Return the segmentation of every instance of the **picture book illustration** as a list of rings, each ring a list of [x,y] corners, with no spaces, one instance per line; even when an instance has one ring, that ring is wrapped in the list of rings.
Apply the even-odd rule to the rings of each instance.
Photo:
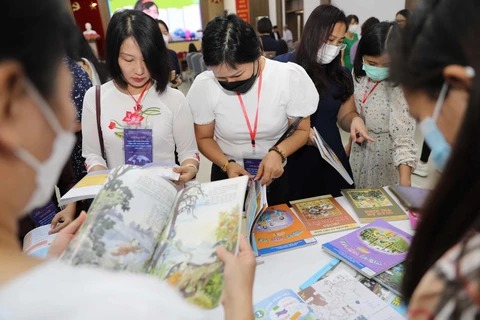
[[[359,226],[355,221],[331,195],[317,197],[290,202],[293,208],[303,222],[313,235],[317,235],[349,229],[358,228]]]
[[[261,301],[254,306],[254,317],[258,320],[315,320],[316,318],[310,308],[290,289],[285,289]]]
[[[411,235],[391,225],[383,220],[379,219],[360,229],[333,241],[323,244],[323,248],[336,257],[347,263],[367,277],[371,278],[392,267],[404,261],[412,239]]]
[[[216,247],[221,245],[234,254],[238,249],[238,242],[241,223],[241,214],[248,178],[244,177],[203,184],[194,184],[178,192],[174,185],[163,177],[161,171],[154,166],[146,168],[126,165],[113,169],[104,186],[92,204],[85,222],[67,248],[61,258],[64,262],[74,265],[91,265],[113,270],[153,274],[177,288],[185,299],[204,308],[213,308],[218,305],[223,288],[223,263],[219,261],[215,253]]]
[[[328,276],[311,286],[299,292],[300,296],[313,311],[318,319],[352,319],[356,320],[371,319],[381,319],[385,320],[404,319],[400,314],[388,306],[388,304],[381,299],[362,284],[346,271],[340,270],[332,273]]]
[[[387,220],[407,220],[408,218],[405,211],[391,198],[383,188],[379,188],[377,189],[366,189],[346,190],[342,190],[342,192],[352,206],[362,223],[366,223],[374,221],[378,218],[381,218]]]
[[[256,221],[254,227],[254,237],[258,250],[261,255],[282,251],[309,244],[315,244],[316,240],[295,214],[290,209],[287,205],[272,206],[267,208]]]
[[[366,278],[361,274],[344,263],[339,263],[337,264],[332,264],[328,265],[329,268],[319,280],[323,279],[331,275],[332,273],[341,271],[346,272],[354,277],[358,281],[368,289],[375,294],[389,305],[389,306],[402,315],[406,315],[408,310],[408,306],[404,300],[400,296],[379,284],[375,280]],[[298,294],[302,297],[302,290]]]
[[[392,291],[398,295],[400,295],[403,278],[405,271],[405,267],[403,263],[401,263],[389,269],[375,277],[375,280]]]
[[[46,258],[49,250],[57,234],[49,234],[49,231],[52,229],[50,225],[45,225],[34,229],[27,233],[28,234],[24,237],[23,246],[23,251],[26,255],[38,258]]]

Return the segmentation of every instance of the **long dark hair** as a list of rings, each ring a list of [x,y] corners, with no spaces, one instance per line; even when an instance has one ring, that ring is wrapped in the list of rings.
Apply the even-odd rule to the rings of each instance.
[[[67,43],[67,56],[76,61],[80,61],[84,58],[91,62],[95,68],[99,76],[101,83],[107,82],[109,77],[108,72],[106,65],[98,60],[93,51],[91,47],[88,43],[80,29],[72,23],[71,32],[68,32],[66,41]]]
[[[106,40],[107,65],[109,72],[116,84],[123,88],[127,88],[127,83],[123,78],[121,69],[119,65],[118,60],[121,45],[127,38],[132,37],[135,39],[142,53],[144,60],[152,79],[156,80],[156,91],[161,94],[166,88],[169,81],[170,72],[171,68],[170,63],[170,56],[157,23],[156,21],[144,13],[136,10],[123,10],[114,14],[108,26]]]
[[[339,99],[344,103],[353,93],[353,84],[350,76],[346,71],[341,68],[341,55],[339,54],[330,64],[322,66],[318,61],[318,52],[328,40],[333,29],[336,23],[343,23],[347,25],[346,17],[343,11],[332,5],[320,5],[311,14],[304,28],[304,31],[299,46],[296,53],[296,62],[303,67],[313,81],[320,95],[328,93],[329,88],[328,84],[330,80],[341,87],[340,91],[334,93],[334,98]]]
[[[259,39],[253,27],[236,15],[232,14],[226,17],[220,16],[208,23],[203,34],[202,43],[202,50],[205,62],[207,66],[218,66],[224,63],[231,68],[236,68],[237,65],[252,62],[258,59],[262,55],[262,50]]]
[[[372,27],[367,30],[366,34],[364,34],[359,42],[354,62],[354,73],[356,81],[365,76],[366,74],[362,67],[363,67],[363,58],[365,55],[372,56],[380,56],[387,51],[388,44],[398,38],[398,27],[395,23],[387,22],[382,22],[372,26]]]
[[[361,28],[361,32],[362,36],[366,34],[370,28],[380,22],[376,17],[370,17],[362,24]]]
[[[470,229],[480,229],[480,204],[478,200],[480,192],[480,141],[477,134],[480,121],[480,77],[477,76],[473,81],[469,103],[459,134],[453,146],[452,155],[439,182],[422,212],[422,221],[419,226],[408,254],[402,292],[407,300],[411,299],[413,292],[428,269],[450,248],[463,239]],[[454,64],[465,66],[470,65],[480,73],[480,46],[478,42],[480,35],[480,20],[476,18],[480,8],[479,0],[463,0],[461,7],[455,0],[424,0],[417,6],[403,32],[401,41],[391,47],[392,65],[390,69],[390,77],[409,91],[423,90],[433,99],[437,99],[444,81],[443,71],[446,66]]]

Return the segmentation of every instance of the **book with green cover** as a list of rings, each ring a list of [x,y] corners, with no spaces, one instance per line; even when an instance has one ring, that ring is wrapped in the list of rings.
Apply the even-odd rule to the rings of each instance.
[[[380,218],[387,221],[400,220],[407,220],[408,218],[406,213],[392,198],[383,188],[376,188],[374,189],[362,189],[342,190],[342,193],[352,206],[358,217],[361,223],[367,223],[372,222]]]

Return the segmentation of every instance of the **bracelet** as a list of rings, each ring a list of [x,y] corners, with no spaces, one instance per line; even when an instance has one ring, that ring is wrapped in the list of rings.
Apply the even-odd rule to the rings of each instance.
[[[225,174],[227,171],[228,165],[231,163],[236,163],[236,161],[232,159],[230,159],[226,161],[222,167],[221,169]]]
[[[282,159],[282,163],[286,162],[287,161],[287,157],[286,156],[278,147],[279,146],[273,146],[273,147],[269,149],[269,152],[273,151],[274,152],[275,152],[280,155]]]
[[[190,167],[195,169],[196,173],[197,174],[198,174],[199,168],[196,168],[198,167],[192,164],[186,164],[185,167]]]

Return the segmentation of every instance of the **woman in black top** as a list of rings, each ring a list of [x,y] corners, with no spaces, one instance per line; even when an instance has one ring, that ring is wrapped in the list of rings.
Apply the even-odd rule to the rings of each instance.
[[[260,19],[257,23],[257,31],[259,34],[262,44],[264,52],[275,52],[277,55],[279,50],[279,45],[278,41],[273,38],[272,35],[272,24],[270,20],[270,19],[265,17],[265,18]]]

